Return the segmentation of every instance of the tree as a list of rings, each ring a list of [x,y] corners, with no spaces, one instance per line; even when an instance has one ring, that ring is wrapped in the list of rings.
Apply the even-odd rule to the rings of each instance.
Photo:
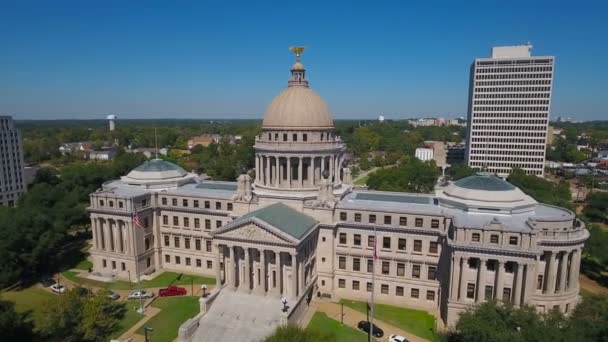
[[[423,162],[413,157],[404,157],[397,167],[383,169],[373,172],[369,177],[367,183],[368,187],[373,190],[413,192],[420,193],[428,193],[433,190],[439,175],[439,171],[434,162]]]
[[[4,341],[29,341],[33,339],[33,325],[29,315],[16,312],[14,303],[9,301],[0,300],[0,335]]]
[[[475,169],[470,167],[465,163],[460,163],[453,165],[447,169],[447,174],[450,176],[451,180],[455,181],[469,176],[473,175],[479,171]]]
[[[570,319],[570,325],[574,335],[580,341],[608,341],[608,295],[589,295],[576,307]]]
[[[320,341],[329,342],[333,342],[337,341],[336,336],[332,334],[325,334],[315,331],[308,329],[303,329],[298,326],[294,324],[289,324],[278,327],[273,334],[264,339],[264,342],[316,342]]]
[[[584,209],[584,214],[592,221],[603,223],[608,222],[608,193],[604,192],[594,192],[588,196],[587,200],[588,202]]]
[[[572,208],[572,196],[567,182],[563,181],[557,184],[533,175],[526,175],[524,171],[520,169],[514,169],[507,179],[510,183],[516,186],[539,202],[568,208]]]

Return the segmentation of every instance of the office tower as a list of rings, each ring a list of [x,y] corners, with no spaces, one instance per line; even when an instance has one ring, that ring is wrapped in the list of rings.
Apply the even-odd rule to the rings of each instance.
[[[19,196],[26,191],[26,186],[24,180],[23,169],[24,165],[22,144],[20,132],[15,127],[11,116],[0,116],[0,205],[14,206]]]
[[[506,177],[515,168],[523,169],[527,174],[542,176],[544,172],[545,153],[554,67],[554,56],[531,56],[531,45],[514,46],[493,47],[491,58],[476,58],[471,67],[471,73],[468,108],[467,160],[469,166],[495,173],[502,177]]]

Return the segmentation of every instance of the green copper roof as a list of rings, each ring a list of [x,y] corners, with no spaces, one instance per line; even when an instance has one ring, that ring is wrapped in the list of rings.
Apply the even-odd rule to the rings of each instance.
[[[155,172],[168,171],[175,170],[181,173],[186,173],[186,171],[179,166],[173,163],[160,159],[152,159],[154,160],[147,161],[142,164],[134,169],[135,171],[148,172]]]
[[[480,172],[476,174],[459,180],[454,183],[458,187],[475,190],[498,191],[505,191],[514,190],[515,186],[500,178],[494,175],[489,173]]]
[[[245,221],[251,218],[257,218],[279,229],[297,239],[301,239],[306,233],[318,223],[315,219],[292,208],[282,203],[277,203],[246,214],[233,221],[234,224]]]

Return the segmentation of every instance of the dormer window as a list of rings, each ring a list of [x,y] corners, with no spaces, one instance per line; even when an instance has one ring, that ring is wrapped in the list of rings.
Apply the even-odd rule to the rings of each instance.
[[[496,234],[492,234],[490,237],[490,243],[497,244],[499,243],[499,236]]]

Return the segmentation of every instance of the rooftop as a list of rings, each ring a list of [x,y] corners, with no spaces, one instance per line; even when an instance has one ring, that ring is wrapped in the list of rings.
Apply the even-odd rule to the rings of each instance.
[[[494,175],[489,173],[480,172],[476,174],[459,180],[453,183],[458,187],[475,190],[496,191],[505,191],[514,190],[516,187],[510,183]]]
[[[317,225],[318,221],[313,218],[294,209],[282,203],[278,203],[250,212],[234,220],[231,224],[236,224],[255,218],[265,222],[270,225],[277,228],[291,236],[299,240],[306,235],[310,229]]]

